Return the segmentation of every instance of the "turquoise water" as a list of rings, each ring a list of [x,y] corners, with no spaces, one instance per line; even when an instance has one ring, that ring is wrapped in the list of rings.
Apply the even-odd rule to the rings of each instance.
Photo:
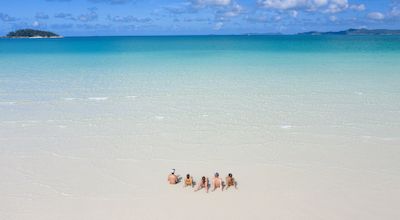
[[[392,77],[397,78],[399,69],[400,47],[400,38],[395,36],[244,36],[207,36],[203,37],[101,37],[50,39],[0,39],[0,76],[3,81],[8,79],[16,83],[22,79],[36,78],[61,80],[65,82],[89,84],[101,83],[105,79],[107,84],[122,78],[126,79],[155,77],[159,79],[174,77],[186,80],[196,80],[203,77],[227,78],[231,77],[249,79],[248,76],[264,79],[270,77],[278,79],[289,80],[294,77],[311,77],[331,79],[350,78],[349,74],[360,80],[386,80],[392,85]],[[2,88],[12,86],[12,83],[3,83]]]
[[[202,130],[213,129],[217,123],[227,130],[226,126],[249,127],[249,131],[243,133],[244,137],[252,139],[270,135],[280,129],[299,128],[305,134],[319,133],[341,135],[345,137],[374,137],[398,140],[400,127],[400,37],[392,36],[187,36],[183,37],[94,37],[51,39],[0,39],[0,131],[5,135],[20,136],[42,134],[60,126],[70,128],[73,135],[83,135],[89,128],[90,124],[101,124],[103,119],[130,121],[132,130],[139,129],[135,125],[153,125],[151,119],[168,120],[168,125],[176,125],[178,130],[185,130],[197,123],[202,125]],[[123,131],[114,123],[111,130],[116,135]],[[110,134],[110,130],[99,129],[95,132]],[[256,129],[265,129],[265,135]]]
[[[182,53],[187,52],[199,53],[204,52],[221,52],[223,51],[277,53],[297,52],[302,53],[311,52],[348,52],[352,53],[367,52],[398,52],[400,48],[398,36],[167,36],[163,37],[73,37],[61,39],[1,39],[0,54],[43,53],[60,54],[73,53],[71,54],[84,53],[119,53],[170,52]]]
[[[188,83],[193,84],[193,88],[213,81],[211,85],[221,83],[235,83],[246,88],[257,89],[268,85],[277,89],[285,89],[287,85],[299,86],[304,90],[310,90],[314,88],[354,90],[365,88],[370,91],[384,92],[398,92],[398,85],[400,74],[400,38],[395,36],[226,36],[201,36],[197,37],[101,37],[50,39],[0,39],[0,84],[2,101],[19,101],[12,97],[18,95],[25,96],[29,99],[46,99],[46,97],[32,97],[32,93],[42,90],[61,93],[85,89],[106,90],[123,92],[124,89],[131,89],[133,85],[157,89],[170,86],[181,87]]]

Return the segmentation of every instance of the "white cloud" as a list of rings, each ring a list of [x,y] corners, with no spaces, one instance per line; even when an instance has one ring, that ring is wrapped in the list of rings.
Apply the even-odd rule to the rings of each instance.
[[[110,16],[109,14],[108,19],[109,20],[115,22],[126,23],[137,22],[144,23],[151,22],[152,20],[152,19],[148,17],[144,18],[140,18],[132,16]]]
[[[352,5],[351,4],[350,9],[357,11],[364,11],[366,8],[367,7],[363,4],[358,4],[360,5],[354,4],[356,5]]]
[[[331,15],[330,17],[329,15],[329,20],[333,22],[337,21],[337,17],[333,15]]]
[[[367,17],[373,20],[383,20],[385,17],[385,15],[380,12],[372,12],[368,14]]]
[[[163,8],[173,14],[197,13],[198,11],[206,8],[210,8],[214,10],[218,10],[225,9],[226,12],[228,7],[233,8],[237,6],[240,6],[233,0],[185,0],[182,5],[174,6],[167,6]]]
[[[299,11],[294,10],[290,11],[289,15],[290,13],[290,17],[291,16],[295,18],[298,16],[298,12]]]
[[[326,5],[328,2],[328,0],[313,0],[315,1],[311,1],[316,5],[314,6],[320,7]]]
[[[223,27],[224,23],[222,22],[219,22],[215,23],[213,30],[214,29],[215,30],[219,30]]]
[[[133,1],[131,0],[89,0],[90,2],[97,3],[101,3],[116,4],[125,4]],[[65,0],[63,0],[65,1],[67,1]],[[70,0],[67,0],[68,1]]]
[[[400,17],[400,7],[395,6],[391,9],[390,14],[390,15],[396,17]]]
[[[400,0],[392,0],[391,3],[390,7],[391,5],[390,12],[388,14],[389,17],[395,18],[400,17]]]
[[[63,13],[63,12],[55,14],[54,17],[56,18],[72,20],[77,21],[85,22],[89,22],[94,21],[98,19],[97,8],[88,8],[88,12],[87,13],[76,16],[73,15],[69,13]]]
[[[226,17],[233,17],[237,16],[243,12],[243,7],[236,3],[234,3],[228,10],[223,13],[223,16]]]
[[[330,0],[330,4],[329,2],[328,7],[325,11],[325,12],[332,13],[337,13],[342,11],[348,8],[349,7],[348,0]]]
[[[33,27],[37,27],[41,24],[37,21],[34,21],[32,24]]]
[[[317,10],[322,9],[326,12],[331,13],[337,13],[342,11],[348,8],[349,7],[348,0],[258,0],[257,3],[263,7],[280,10],[285,10],[304,9],[309,11],[313,11]]]
[[[283,10],[300,8],[304,7],[308,4],[309,0],[258,0],[258,4],[259,4],[266,8],[270,8]]]
[[[199,7],[212,6],[225,6],[230,5],[232,1],[230,0],[190,0],[190,2],[194,5]]]
[[[217,22],[226,22],[230,20],[230,18],[236,17],[237,16],[243,13],[244,9],[244,8],[235,1],[233,0],[190,0],[190,4],[189,7],[187,7],[185,11],[192,10],[198,11],[202,9],[207,8],[211,9],[214,13],[215,17],[214,20]],[[217,27],[218,29],[222,27],[222,25],[218,23]]]
[[[96,20],[98,18],[98,14],[96,12],[97,9],[95,8],[88,8],[89,12],[85,14],[82,14],[77,17],[78,20],[84,22],[88,22]]]

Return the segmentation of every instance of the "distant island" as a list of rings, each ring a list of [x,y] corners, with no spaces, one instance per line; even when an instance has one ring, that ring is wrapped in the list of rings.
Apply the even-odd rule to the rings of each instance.
[[[380,29],[375,29],[371,30],[367,29],[348,29],[348,30],[333,32],[319,32],[315,31],[309,32],[300,33],[297,35],[400,35],[400,30],[396,30]]]
[[[63,37],[52,32],[38,30],[30,29],[21,29],[16,31],[10,32],[4,37],[7,38],[61,38]]]

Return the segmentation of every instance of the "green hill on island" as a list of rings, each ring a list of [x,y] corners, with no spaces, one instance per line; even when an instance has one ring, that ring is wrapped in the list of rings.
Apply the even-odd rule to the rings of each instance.
[[[21,29],[16,31],[11,32],[6,35],[7,38],[57,38],[62,37],[52,32],[38,30],[30,29]]]

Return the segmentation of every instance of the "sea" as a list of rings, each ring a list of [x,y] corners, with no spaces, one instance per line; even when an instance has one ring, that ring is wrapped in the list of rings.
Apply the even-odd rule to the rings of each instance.
[[[91,155],[80,148],[97,149],[107,157],[146,160],[167,160],[214,161],[238,163],[262,163],[308,164],[323,163],[327,165],[382,170],[398,173],[400,169],[398,161],[400,141],[400,36],[287,36],[165,36],[133,37],[68,37],[61,39],[0,39],[0,143],[2,154],[30,155],[38,150],[61,153],[79,148],[80,155]]]

